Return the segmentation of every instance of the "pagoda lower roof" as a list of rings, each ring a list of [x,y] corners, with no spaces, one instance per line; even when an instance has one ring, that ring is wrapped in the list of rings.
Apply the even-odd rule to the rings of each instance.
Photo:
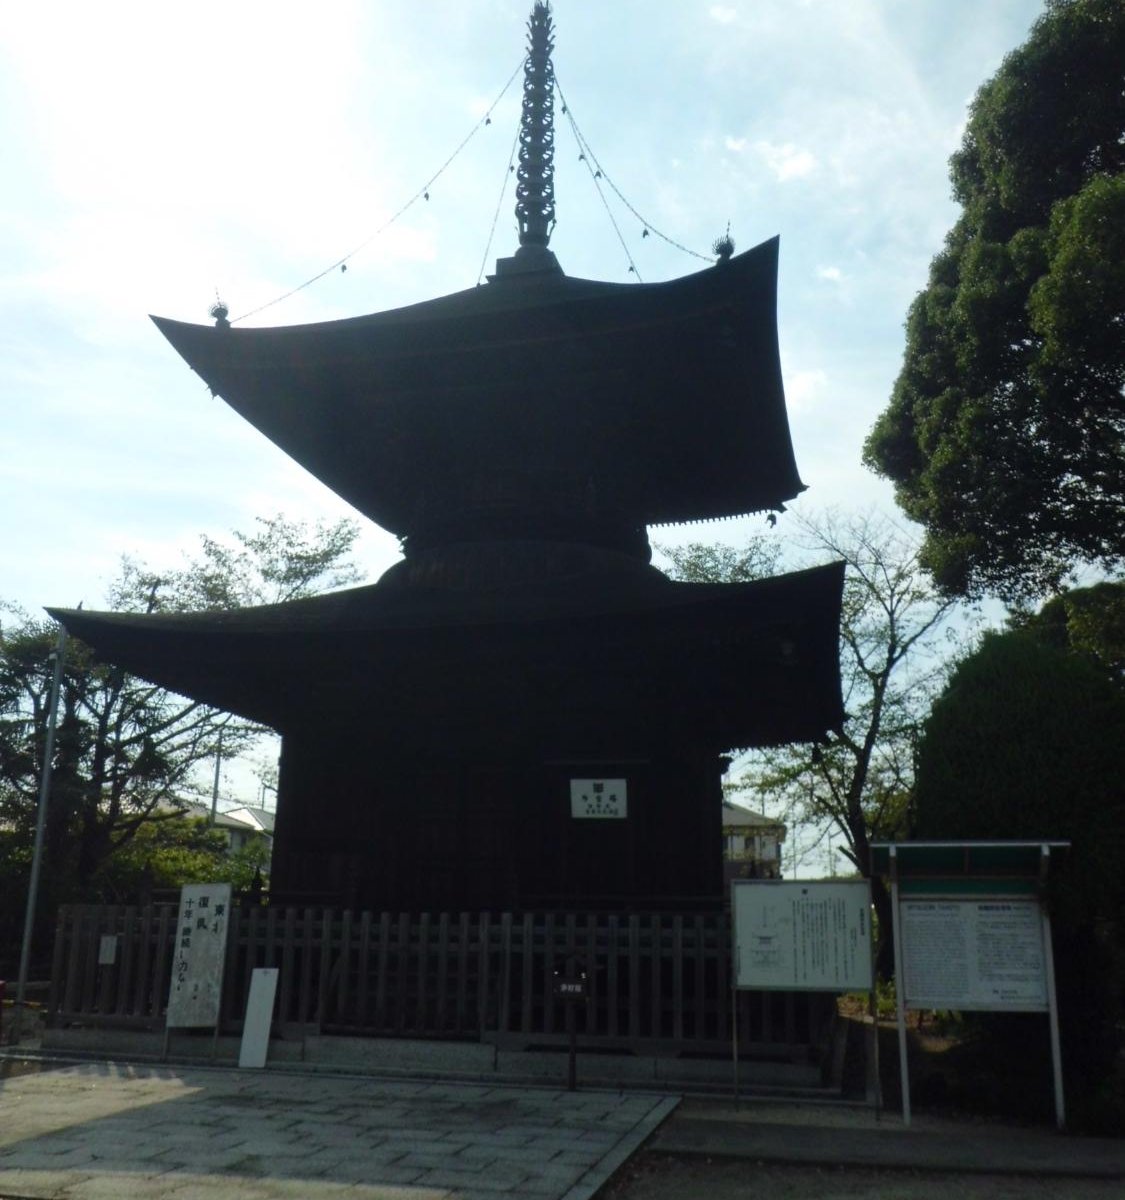
[[[365,712],[371,722],[428,723],[439,709],[457,721],[504,704],[523,687],[532,704],[550,692],[565,711],[565,695],[606,697],[607,710],[672,713],[720,748],[816,739],[842,722],[838,658],[838,635],[843,569],[835,564],[745,584],[674,583],[650,567],[637,567],[598,589],[585,577],[493,589],[442,579],[433,587],[402,573],[414,569],[408,559],[377,584],[278,605],[211,613],[132,614],[53,609],[50,613],[103,658],[164,687],[285,732],[327,712]]]
[[[669,282],[618,284],[571,278],[559,272],[501,275],[483,286],[399,309],[328,323],[267,328],[201,326],[155,317],[155,324],[210,388],[280,448],[375,523],[404,538],[479,506],[556,513],[567,508],[630,527],[725,517],[781,507],[803,489],[795,464],[785,409],[776,330],[777,238],[713,267]]]

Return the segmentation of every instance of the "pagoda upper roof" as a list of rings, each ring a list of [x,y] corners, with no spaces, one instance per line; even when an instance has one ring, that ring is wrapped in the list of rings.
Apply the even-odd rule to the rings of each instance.
[[[487,522],[501,514],[572,514],[629,527],[726,517],[779,508],[804,489],[796,470],[784,402],[776,330],[777,238],[709,268],[669,282],[620,284],[571,278],[559,271],[501,273],[485,285],[403,308],[326,323],[266,328],[203,326],[153,317],[174,347],[215,392],[273,442],[366,516],[402,538],[435,541],[494,535]]]

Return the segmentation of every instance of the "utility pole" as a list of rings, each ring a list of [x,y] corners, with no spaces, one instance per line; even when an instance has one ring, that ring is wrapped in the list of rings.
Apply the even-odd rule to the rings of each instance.
[[[220,781],[220,774],[222,758],[222,748],[224,727],[220,727],[215,758],[210,824],[213,828],[216,822],[217,807]]]
[[[54,666],[48,711],[48,719],[41,776],[36,827],[18,977],[15,1012],[12,1033],[13,1043],[19,1040],[22,1027],[41,868],[42,851],[45,832],[47,809],[50,791],[59,694],[64,663],[66,640],[66,629],[60,625],[57,643],[52,655]]]

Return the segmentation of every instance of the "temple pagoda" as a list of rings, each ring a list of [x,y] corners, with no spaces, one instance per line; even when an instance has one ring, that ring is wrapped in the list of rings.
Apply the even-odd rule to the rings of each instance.
[[[405,556],[373,585],[285,604],[219,613],[145,615],[52,610],[68,629],[108,659],[160,685],[275,728],[283,738],[271,887],[277,893],[389,911],[712,906],[722,902],[721,778],[727,750],[818,739],[843,720],[837,660],[842,566],[834,565],[746,584],[675,583],[651,565],[647,526],[778,510],[801,491],[787,424],[776,331],[777,240],[673,282],[616,284],[567,277],[547,244],[554,223],[551,22],[548,5],[536,3],[529,25],[517,200],[520,246],[482,286],[427,302],[358,318],[294,327],[197,326],[154,317],[160,331],[217,395],[364,515],[399,537]]]

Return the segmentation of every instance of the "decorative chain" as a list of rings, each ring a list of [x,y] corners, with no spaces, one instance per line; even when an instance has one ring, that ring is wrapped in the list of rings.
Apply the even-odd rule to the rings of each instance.
[[[580,152],[580,159],[585,161],[596,183],[603,179],[624,206],[642,225],[642,237],[655,236],[671,246],[693,257],[712,264],[715,258],[695,251],[663,233],[639,213],[623,194],[601,165],[580,130],[560,85],[555,81],[562,107],[562,112],[566,116]]]
[[[346,270],[346,264],[375,240],[406,213],[420,199],[429,200],[429,190],[481,129],[492,124],[492,114],[509,89],[524,65],[522,60],[509,77],[507,81],[486,112],[438,169],[398,210],[361,243],[348,253],[298,286],[268,302],[235,318],[231,323],[245,320],[291,297],[336,270]]]

